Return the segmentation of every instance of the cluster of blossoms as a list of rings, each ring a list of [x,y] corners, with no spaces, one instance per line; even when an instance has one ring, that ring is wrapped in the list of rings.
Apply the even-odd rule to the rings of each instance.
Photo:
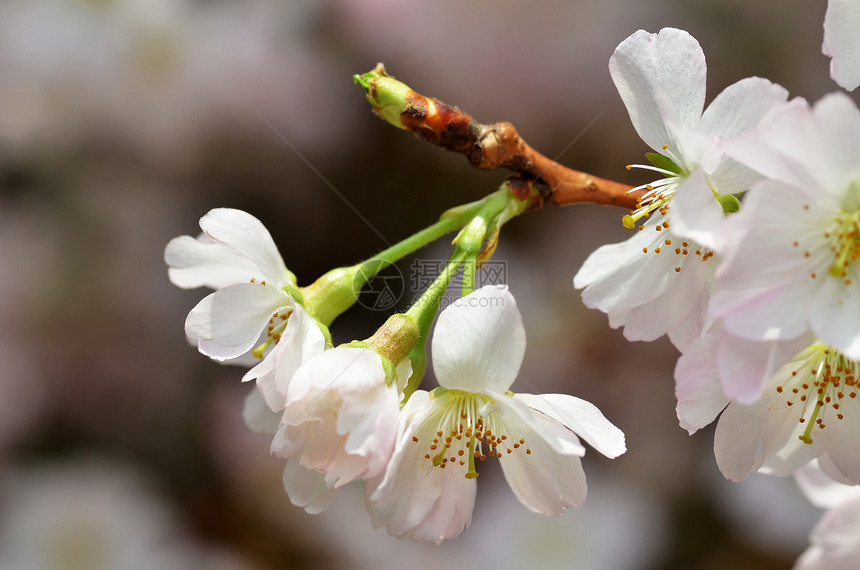
[[[437,543],[460,534],[470,521],[476,494],[477,462],[497,456],[511,489],[529,510],[555,516],[584,502],[587,488],[580,460],[585,452],[580,437],[606,456],[615,457],[625,452],[624,435],[591,404],[566,394],[515,394],[509,390],[517,375],[526,349],[525,333],[515,299],[506,286],[488,286],[469,292],[439,314],[431,342],[433,366],[439,386],[429,392],[417,389],[426,366],[425,344],[442,295],[459,263],[467,263],[467,252],[484,241],[485,218],[477,214],[458,237],[458,252],[428,292],[407,312],[393,315],[370,338],[333,347],[328,327],[336,316],[356,300],[356,291],[371,263],[333,270],[308,287],[298,287],[264,225],[247,212],[216,208],[200,219],[201,236],[180,236],[169,243],[165,252],[171,281],[182,288],[209,287],[215,290],[190,310],[184,330],[202,353],[217,361],[254,365],[243,378],[257,383],[246,402],[245,419],[254,430],[273,433],[272,453],[286,460],[283,483],[292,502],[313,514],[329,507],[340,487],[354,480],[366,480],[368,510],[374,527],[386,527],[390,535]],[[504,222],[505,208],[496,217]]]
[[[629,340],[653,340],[665,334],[681,353],[675,369],[679,424],[692,433],[718,419],[714,446],[717,463],[724,476],[738,482],[755,472],[787,477],[815,461],[821,476],[846,485],[860,485],[860,452],[856,444],[860,426],[860,110],[846,94],[833,92],[812,105],[800,98],[789,100],[785,89],[761,78],[746,78],[728,87],[705,108],[705,57],[697,41],[685,31],[666,28],[655,34],[638,31],[619,45],[610,61],[610,71],[638,134],[654,152],[646,156],[651,164],[627,166],[655,171],[661,178],[633,190],[641,192],[637,208],[622,219],[626,227],[639,230],[626,242],[603,246],[591,254],[573,280],[587,305],[607,313],[612,327],[622,327]],[[856,2],[831,2],[826,28],[825,52],[833,54],[834,77],[849,88],[857,87],[860,41],[848,49],[837,39],[846,36],[845,17],[853,16],[850,32],[856,38],[860,13]],[[826,516],[813,535],[815,553],[804,555],[802,568],[835,568],[811,561],[836,556],[817,537],[858,528],[860,504],[855,501]],[[848,549],[855,565],[860,549],[855,539]]]
[[[678,419],[690,434],[718,419],[714,446],[717,464],[727,478],[739,482],[755,472],[783,476],[796,474],[814,502],[832,508],[813,535],[813,545],[799,562],[804,569],[857,559],[860,545],[856,539],[831,546],[833,536],[850,535],[860,519],[860,454],[855,443],[860,426],[860,112],[846,94],[834,93],[813,104],[790,98],[785,88],[754,76],[727,87],[705,108],[706,63],[701,47],[689,33],[668,27],[656,34],[638,31],[622,42],[610,59],[609,70],[638,134],[653,152],[645,154],[649,164],[627,166],[653,171],[659,179],[636,188],[638,204],[621,222],[635,233],[627,241],[597,248],[573,279],[587,306],[604,311],[629,340],[653,340],[666,335],[681,353],[675,371]],[[459,535],[471,520],[479,462],[496,456],[513,493],[529,510],[551,516],[582,505],[586,491],[581,438],[608,458],[625,452],[624,435],[589,402],[564,394],[516,394],[510,391],[525,353],[525,333],[514,297],[505,286],[475,287],[475,268],[493,254],[501,225],[529,208],[532,197],[505,185],[496,194],[448,211],[438,223],[358,265],[334,269],[304,288],[287,268],[266,228],[252,215],[231,209],[213,209],[200,220],[202,235],[174,238],[164,252],[173,284],[215,289],[189,312],[184,329],[201,353],[215,360],[251,366],[243,380],[257,382],[246,403],[245,419],[254,430],[272,433],[272,453],[286,460],[283,482],[291,501],[311,514],[326,510],[343,484],[364,480],[371,523],[395,536],[437,543]],[[409,310],[393,315],[369,338],[334,346],[328,327],[356,301],[361,285],[386,265],[453,230],[459,230],[448,265]],[[856,3],[833,1],[825,25],[825,52],[833,56],[833,77],[850,89],[860,83]],[[463,269],[463,297],[439,313],[440,299],[458,270]],[[438,388],[419,389],[427,364],[428,340]]]

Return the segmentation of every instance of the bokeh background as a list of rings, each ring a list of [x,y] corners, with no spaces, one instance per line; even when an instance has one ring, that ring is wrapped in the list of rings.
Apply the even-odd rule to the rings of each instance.
[[[532,514],[515,501],[496,466],[483,467],[472,528],[440,547],[395,540],[369,526],[360,484],[345,488],[329,512],[313,517],[290,504],[281,487],[281,461],[268,455],[268,439],[251,434],[242,423],[242,369],[211,363],[185,342],[184,315],[206,292],[178,290],[167,281],[162,248],[176,234],[198,234],[197,219],[214,206],[242,207],[269,227],[288,265],[305,284],[332,267],[358,262],[435,220],[442,210],[492,192],[507,173],[473,171],[464,159],[424,144],[376,119],[351,76],[384,61],[390,72],[418,90],[465,109],[482,121],[510,120],[534,147],[572,167],[635,184],[643,181],[623,168],[646,153],[611,82],[606,65],[615,46],[635,30],[676,26],[698,38],[708,58],[709,100],[730,83],[751,75],[762,75],[811,100],[836,89],[820,49],[825,0],[547,0],[527,3],[514,0],[3,0],[0,4],[0,569],[145,569],[434,568],[445,567],[628,569],[788,568],[807,544],[807,534],[820,514],[798,494],[792,481],[757,477],[737,486],[722,479],[713,460],[711,428],[690,437],[675,420],[672,371],[677,354],[668,342],[627,343],[602,314],[584,308],[570,280],[591,249],[626,238],[618,210],[590,205],[543,209],[506,226],[497,254],[523,314],[530,346],[515,391],[569,392],[592,401],[627,434],[628,453],[612,462],[591,451],[584,460],[591,493],[584,507],[553,520]],[[357,305],[333,325],[336,342],[368,337],[386,315]],[[445,259],[444,243],[419,252],[422,259]],[[411,259],[399,266],[408,276]]]

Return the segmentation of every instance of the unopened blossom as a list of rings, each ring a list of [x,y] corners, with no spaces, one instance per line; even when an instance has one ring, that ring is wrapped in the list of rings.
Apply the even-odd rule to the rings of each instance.
[[[831,57],[830,72],[831,77],[841,86],[852,92],[860,83],[860,3],[855,0],[828,0],[824,23],[824,39],[822,47],[823,53]]]
[[[779,476],[788,476],[813,459],[832,467],[837,475],[847,481],[860,484],[860,456],[857,452],[856,436],[860,431],[860,365],[832,347],[817,343],[800,352],[776,373],[765,388],[761,398],[751,406],[730,403],[720,418],[716,429],[714,446],[718,467],[728,479],[739,481],[758,471]]]
[[[745,191],[760,176],[721,154],[717,141],[736,136],[754,126],[769,109],[787,98],[786,90],[761,78],[747,78],[728,87],[704,110],[706,70],[705,57],[697,41],[685,31],[666,27],[656,35],[639,30],[619,45],[609,62],[610,72],[637,132],[655,154],[648,155],[652,164],[627,166],[653,171],[661,178],[635,189],[644,191],[637,209],[624,218],[624,226],[640,230],[625,242],[602,246],[591,254],[573,280],[576,288],[582,288],[585,305],[608,313],[612,327],[623,326],[625,337],[631,340],[652,340],[668,333],[675,346],[684,347],[699,335],[707,323],[706,311],[716,259],[712,250],[712,231],[724,221],[724,210],[737,207],[733,195]]]
[[[284,476],[284,486],[293,503],[312,513],[324,510],[334,497],[334,491],[343,485],[358,478],[374,477],[383,471],[392,453],[396,433],[401,395],[398,389],[398,381],[402,385],[411,374],[410,360],[404,359],[395,370],[395,378],[388,379],[381,355],[371,348],[341,346],[324,352],[304,363],[296,372],[288,386],[285,410],[272,444],[273,454],[289,459]]]
[[[437,543],[458,536],[470,523],[476,491],[477,463],[497,456],[508,483],[520,502],[532,511],[552,516],[584,503],[587,487],[580,460],[585,452],[578,435],[608,457],[616,457],[625,451],[624,435],[590,403],[572,396],[559,394],[514,394],[508,390],[516,377],[525,352],[525,333],[515,300],[506,287],[487,286],[472,293],[445,309],[439,316],[432,341],[433,366],[440,387],[431,392],[415,391],[401,410],[394,453],[383,475],[367,481],[367,505],[375,528],[385,526],[390,535]]]
[[[742,211],[730,218],[715,234],[723,261],[717,275],[716,290],[709,309],[713,317],[722,319],[725,329],[731,334],[754,341],[796,338],[811,331],[817,338],[855,360],[860,358],[860,181],[860,111],[847,95],[837,93],[826,96],[813,106],[798,99],[773,112],[753,131],[724,145],[727,153],[769,178],[758,183],[746,194]]]

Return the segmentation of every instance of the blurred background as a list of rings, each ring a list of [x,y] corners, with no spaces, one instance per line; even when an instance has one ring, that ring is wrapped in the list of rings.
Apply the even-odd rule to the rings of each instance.
[[[583,459],[591,493],[584,507],[553,520],[534,515],[517,503],[495,465],[484,466],[472,528],[441,547],[398,541],[370,528],[360,485],[345,488],[330,511],[313,517],[292,506],[281,488],[282,461],[268,456],[268,438],[251,434],[242,423],[243,369],[212,363],[186,343],[182,327],[188,310],[207,292],[176,289],[167,281],[162,249],[174,235],[198,233],[197,219],[215,206],[240,207],[261,219],[271,231],[285,260],[304,285],[332,267],[355,263],[433,222],[444,209],[491,193],[508,173],[472,171],[464,159],[431,147],[375,119],[353,77],[383,60],[391,73],[417,90],[463,108],[484,122],[510,120],[532,146],[574,168],[633,184],[644,182],[623,168],[648,150],[634,132],[606,67],[615,46],[638,28],[681,27],[700,40],[708,60],[709,101],[726,86],[749,75],[762,75],[811,100],[836,89],[820,49],[825,0],[548,0],[536,2],[473,0],[3,0],[0,4],[0,569],[137,569],[432,568],[481,564],[501,568],[649,569],[788,568],[807,544],[807,534],[821,513],[797,494],[793,481],[757,477],[737,486],[721,478],[712,455],[712,428],[690,436],[676,424],[672,372],[677,354],[668,342],[627,343],[602,314],[584,308],[570,280],[587,255],[599,245],[627,238],[617,209],[587,205],[535,211],[506,225],[497,254],[524,317],[530,346],[515,391],[571,393],[592,401],[627,434],[628,453],[612,462],[592,451]],[[387,314],[357,305],[333,325],[335,342],[368,337]],[[445,259],[449,251],[441,244],[419,252],[420,259]],[[411,259],[399,267],[408,276]]]

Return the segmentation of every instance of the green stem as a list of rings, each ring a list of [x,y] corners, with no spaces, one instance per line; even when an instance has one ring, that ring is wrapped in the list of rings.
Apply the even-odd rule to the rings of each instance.
[[[461,296],[465,297],[467,295],[474,292],[476,284],[477,258],[477,253],[469,254],[464,263],[462,291]]]
[[[445,293],[451,280],[468,255],[457,247],[452,254],[442,272],[411,308],[407,311],[406,315],[414,319],[418,326],[420,339],[409,355],[413,363],[413,374],[404,390],[404,396],[406,401],[420,384],[427,366],[426,343],[429,336],[430,329]]]
[[[483,207],[486,200],[482,200],[469,205],[461,211],[457,211],[455,215],[445,216],[434,224],[393,245],[363,262],[359,264],[355,282],[356,290],[360,289],[371,278],[386,267],[394,263],[413,252],[440,238],[441,236],[461,228],[472,219],[479,210]]]

